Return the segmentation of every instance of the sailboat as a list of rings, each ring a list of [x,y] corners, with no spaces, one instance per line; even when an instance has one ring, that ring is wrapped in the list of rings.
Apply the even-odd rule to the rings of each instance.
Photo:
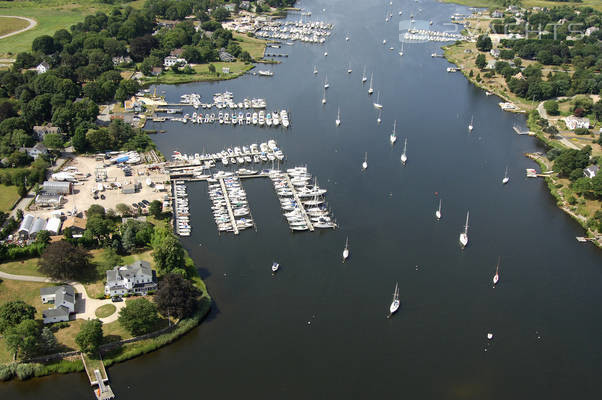
[[[347,35],[346,34],[345,40],[348,41],[350,40],[349,36]]]
[[[314,65],[314,69],[313,71],[314,75],[317,75],[318,74],[318,70],[316,65]]]
[[[367,151],[365,154],[365,159],[363,163],[362,164],[362,170],[366,170],[368,166],[367,161]]]
[[[461,243],[462,248],[466,247],[468,243],[468,227],[469,215],[469,211],[467,211],[466,222],[464,229],[465,230],[461,233],[460,234],[459,239],[460,245]]]
[[[436,219],[439,220],[440,220],[442,216],[441,209],[441,205],[442,203],[440,198],[438,210],[435,213]]]
[[[366,68],[364,65],[364,68],[362,76],[362,83],[365,83],[367,81],[366,72]]]
[[[394,122],[393,131],[391,135],[390,136],[390,143],[393,145],[396,141],[397,140],[396,133],[396,119]]]
[[[350,66],[350,62],[348,65],[347,73],[349,73],[349,75],[352,71],[351,67]]]
[[[382,104],[380,104],[379,100],[380,92],[378,92],[377,95],[377,101],[373,103],[374,107],[378,109],[382,109],[383,108]]]
[[[469,126],[468,125],[469,132],[473,132],[472,131],[474,127],[473,126],[473,117],[471,117],[471,120]]]
[[[341,124],[340,113],[340,106],[338,109],[337,119],[335,121],[337,127]]]
[[[273,264],[271,268],[272,268],[272,272],[275,273],[279,268],[279,263],[275,262],[273,262]]]
[[[368,91],[369,95],[372,95],[373,93],[373,73],[371,73],[370,86]]]
[[[407,151],[407,138],[405,138],[404,143],[404,149],[400,159],[401,159],[402,164],[405,165],[407,161],[408,157],[407,159],[406,149]]]
[[[394,314],[399,308],[400,304],[399,297],[399,289],[397,281],[394,293],[392,302],[390,306],[390,315]]]
[[[377,119],[377,124],[380,124],[382,122],[381,118],[382,110],[379,110],[379,113]]]
[[[328,57],[328,53],[327,48],[324,53],[325,58],[327,55]]]
[[[498,257],[498,262],[496,268],[496,272],[492,279],[493,285],[495,286],[499,281],[499,272],[500,258],[502,257]]]
[[[508,171],[508,167],[506,167],[505,174],[505,175],[502,181],[503,184],[507,184],[509,182]]]
[[[349,255],[348,242],[348,238],[347,236],[345,247],[343,251],[343,262],[347,259]]]
[[[324,89],[323,92],[322,104],[326,104],[326,89]]]
[[[327,74],[325,75],[324,88],[327,89],[329,88],[328,78],[327,80]]]
[[[403,47],[404,43],[402,40],[401,47],[401,48],[398,54],[401,56],[403,56],[404,52],[403,51]]]

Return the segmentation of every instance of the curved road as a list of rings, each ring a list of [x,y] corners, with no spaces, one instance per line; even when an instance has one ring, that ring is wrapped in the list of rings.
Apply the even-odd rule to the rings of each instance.
[[[33,19],[25,17],[20,16],[16,16],[0,15],[0,18],[16,18],[28,21],[29,25],[26,27],[22,29],[15,31],[9,33],[4,35],[0,36],[0,40],[20,33],[24,32],[33,28],[37,25],[37,21]]]
[[[112,304],[116,306],[116,312],[105,318],[99,318],[104,323],[109,323],[117,320],[120,309],[125,306],[125,301],[114,303],[108,299],[103,300],[99,299],[95,299],[88,297],[85,287],[81,283],[73,282],[67,283],[74,287],[76,291],[81,294],[81,299],[76,306],[76,319],[96,319],[95,310],[99,307],[106,304]],[[0,271],[0,279],[16,280],[34,282],[53,282],[53,280],[46,277],[42,277],[10,274]]]

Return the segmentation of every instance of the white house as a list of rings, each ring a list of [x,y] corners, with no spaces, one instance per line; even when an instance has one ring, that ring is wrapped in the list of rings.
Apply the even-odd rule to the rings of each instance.
[[[54,308],[43,311],[43,320],[44,324],[64,321],[68,321],[70,314],[75,312],[75,292],[73,287],[69,285],[46,287],[40,289],[40,294],[43,304],[54,304]]]
[[[587,118],[580,118],[573,116],[569,116],[564,118],[565,123],[568,129],[573,130],[577,129],[578,128],[582,128],[589,129],[590,123],[589,119]]]
[[[170,67],[177,64],[185,65],[187,64],[187,60],[183,58],[174,56],[168,56],[164,58],[164,66],[166,67]]]
[[[20,150],[26,152],[29,156],[35,159],[37,159],[40,155],[44,155],[48,154],[48,150],[46,146],[45,145],[41,143],[37,143],[35,146],[31,147],[24,147]]]
[[[592,165],[584,169],[584,176],[590,178],[590,179],[595,177],[598,173],[600,169],[599,166],[595,165]]]
[[[50,65],[45,61],[43,61],[43,62],[38,65],[37,64],[36,70],[38,74],[42,74],[47,72],[50,68]]]
[[[140,260],[126,266],[117,266],[113,269],[106,272],[107,276],[107,281],[105,285],[105,294],[112,297],[127,294],[139,294],[146,295],[149,291],[153,291],[157,289],[156,274],[151,268],[149,262]]]

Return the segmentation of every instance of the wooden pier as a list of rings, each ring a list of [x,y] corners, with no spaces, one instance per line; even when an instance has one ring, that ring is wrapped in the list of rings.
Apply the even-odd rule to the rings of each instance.
[[[94,394],[98,400],[107,400],[115,398],[115,396],[111,388],[108,383],[109,379],[103,362],[99,354],[99,364],[96,368],[92,367],[93,369],[92,374],[91,374],[87,364],[91,364],[91,360],[86,357],[83,353],[80,353],[81,358],[87,375],[89,379],[92,386],[98,386],[98,388],[94,388]]]
[[[295,200],[299,206],[298,208],[302,213],[307,225],[309,230],[313,232],[314,230],[313,224],[312,224],[310,219],[307,214],[306,210],[301,201],[294,186],[291,181],[289,176],[288,173],[283,173],[286,178],[287,182],[293,193]]]
[[[235,235],[238,235],[239,233],[238,227],[236,223],[236,220],[233,213],[232,208],[230,201],[228,192],[225,185],[223,178],[219,178],[218,180],[222,189],[228,212],[232,225],[233,230]]]

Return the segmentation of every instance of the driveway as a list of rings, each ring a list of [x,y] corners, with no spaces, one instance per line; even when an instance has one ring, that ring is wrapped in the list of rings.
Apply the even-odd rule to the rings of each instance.
[[[108,304],[112,304],[116,306],[117,309],[115,313],[105,318],[98,318],[104,323],[109,323],[117,320],[119,311],[125,306],[125,301],[114,303],[109,299],[95,299],[88,297],[87,293],[83,284],[75,282],[69,282],[68,284],[74,287],[77,293],[76,310],[76,319],[82,319],[86,320],[91,319],[96,319],[95,310],[101,306]],[[9,274],[0,271],[0,279],[16,280],[32,282],[50,283],[55,281],[46,277],[41,277]]]
[[[11,18],[15,18],[25,20],[29,22],[28,26],[22,29],[15,31],[9,33],[4,35],[0,36],[0,39],[2,39],[21,33],[31,29],[37,25],[37,21],[33,19],[25,17],[19,16],[11,16],[1,15],[0,17]]]

